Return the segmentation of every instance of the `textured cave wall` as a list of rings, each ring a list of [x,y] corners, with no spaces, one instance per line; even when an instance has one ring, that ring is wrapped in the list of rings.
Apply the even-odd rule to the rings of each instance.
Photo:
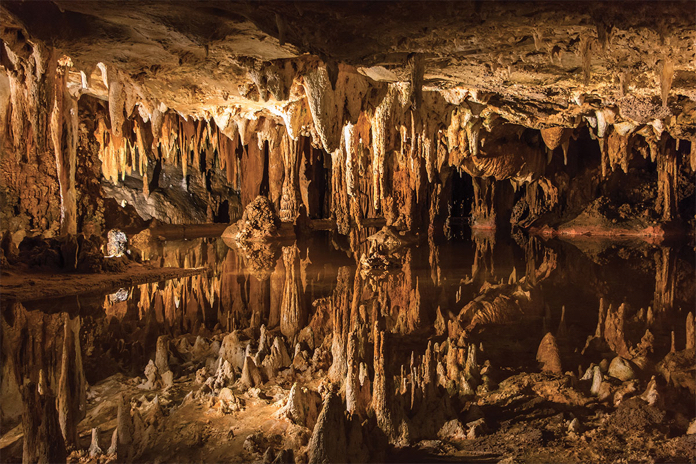
[[[696,104],[694,100],[693,30],[686,26],[691,13],[676,3],[665,3],[656,18],[643,24],[607,5],[605,19],[572,5],[562,21],[549,16],[559,5],[480,5],[472,11],[447,2],[432,10],[430,26],[416,32],[422,5],[383,4],[369,15],[358,7],[351,16],[338,5],[309,4],[297,11],[282,4],[256,8],[243,5],[222,24],[205,10],[194,13],[175,3],[165,12],[134,6],[129,22],[95,4],[61,5],[53,25],[42,24],[30,5],[10,2],[1,10],[8,25],[3,31],[2,84],[4,216],[14,227],[73,232],[86,226],[105,227],[111,218],[136,225],[140,219],[171,223],[230,221],[258,194],[269,196],[283,221],[296,223],[306,218],[332,218],[343,235],[366,218],[380,217],[402,229],[437,231],[453,209],[455,176],[472,178],[467,210],[472,227],[488,229],[515,226],[547,233],[599,232],[663,235],[674,223],[693,220],[693,171],[696,166]],[[358,17],[370,24],[382,19],[384,38],[368,45],[356,35]],[[77,29],[93,13],[88,42],[61,33],[57,25]],[[457,33],[450,18],[463,17],[475,32]],[[336,44],[336,31],[355,28],[343,49]],[[316,17],[327,8],[344,19],[330,24]],[[506,41],[497,57],[481,39],[488,37],[494,43]],[[111,29],[116,38],[97,53],[96,46]],[[403,32],[385,19],[392,15],[406,20]],[[305,29],[308,18],[317,18],[314,32]],[[362,59],[356,55],[356,43],[366,45]],[[141,25],[148,34],[134,35],[131,28]],[[185,28],[180,19],[190,12],[191,24]],[[220,34],[205,34],[206,23]],[[383,54],[390,40],[395,53]],[[170,37],[167,45],[156,42],[158,37]],[[436,41],[438,34],[454,44]],[[498,33],[507,24],[507,37]],[[272,10],[273,25],[265,21]]]

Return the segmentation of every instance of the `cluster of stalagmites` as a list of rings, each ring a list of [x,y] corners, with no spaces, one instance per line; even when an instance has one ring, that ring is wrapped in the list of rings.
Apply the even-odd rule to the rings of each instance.
[[[194,372],[196,386],[183,402],[200,401],[222,414],[233,414],[244,411],[248,400],[267,398],[276,400],[276,418],[292,422],[280,447],[267,446],[263,436],[249,435],[243,446],[250,455],[277,462],[360,462],[383,459],[386,444],[401,446],[434,439],[446,442],[481,438],[497,428],[494,417],[488,417],[479,406],[525,395],[522,389],[531,382],[535,395],[565,403],[571,408],[581,408],[597,402],[616,408],[649,408],[662,414],[670,400],[671,388],[684,388],[694,394],[696,386],[689,378],[688,363],[693,361],[696,336],[692,313],[687,317],[687,342],[684,350],[670,352],[657,366],[649,366],[645,355],[653,349],[648,336],[643,337],[639,351],[628,354],[616,349],[616,343],[630,343],[609,310],[601,312],[598,334],[587,341],[592,353],[615,351],[615,357],[589,366],[583,375],[563,371],[560,344],[565,343],[566,331],[563,318],[555,334],[548,332],[541,342],[537,356],[543,374],[519,374],[507,378],[486,359],[484,347],[446,336],[441,342],[429,342],[424,354],[411,353],[409,362],[396,369],[390,365],[395,334],[386,331],[377,323],[371,328],[361,323],[351,333],[335,328],[319,346],[315,347],[306,330],[295,337],[295,349],[289,349],[288,338],[263,326],[258,331],[248,330],[216,335],[211,338],[198,336],[192,346],[186,337],[176,340],[162,335],[157,341],[157,352],[146,368],[141,389],[165,390],[189,378],[184,372]],[[145,401],[127,417],[119,410],[118,427],[110,449],[123,449],[137,457],[137,446],[146,446],[148,434],[157,433],[151,422],[141,419],[152,408],[163,414],[156,396],[152,402]],[[569,436],[580,436],[587,429],[578,416],[572,415],[566,422]],[[278,392],[272,385],[292,385],[289,392],[269,397],[264,391]],[[311,383],[312,379],[323,379],[317,392],[301,385]],[[134,428],[140,422],[140,445],[135,444]],[[595,347],[596,343],[607,343],[604,348]],[[126,431],[121,441],[121,426]],[[92,449],[100,449],[93,441]]]

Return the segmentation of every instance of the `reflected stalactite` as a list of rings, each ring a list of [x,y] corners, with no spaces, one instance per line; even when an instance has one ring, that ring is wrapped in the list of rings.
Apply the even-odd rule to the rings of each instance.
[[[282,248],[283,258],[285,269],[285,282],[283,290],[283,296],[280,311],[280,328],[282,333],[289,339],[293,339],[296,334],[303,328],[307,321],[307,309],[304,304],[304,293],[302,289],[300,270],[299,250],[297,245],[287,246]]]
[[[471,276],[470,280],[479,285],[490,280],[495,277],[495,271],[493,255],[493,250],[496,244],[496,238],[494,234],[476,232],[471,234],[475,244],[475,252],[474,261],[472,265]]]
[[[338,269],[337,283],[330,301],[330,308],[333,332],[331,350],[333,362],[329,370],[328,375],[331,380],[340,384],[346,376],[348,366],[347,349],[347,345],[350,331],[351,315],[351,310],[353,298],[353,288],[352,281],[353,273],[350,267],[344,266]]]
[[[676,283],[676,254],[668,247],[660,247],[659,251],[655,253],[655,261],[656,269],[655,280],[654,305],[655,311],[662,314],[667,313],[673,308],[675,295]]]

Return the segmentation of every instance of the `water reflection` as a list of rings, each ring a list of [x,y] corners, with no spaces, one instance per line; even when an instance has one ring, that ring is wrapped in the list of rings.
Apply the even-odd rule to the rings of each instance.
[[[154,358],[158,337],[204,337],[241,330],[253,339],[264,325],[267,330],[280,329],[292,353],[299,342],[309,353],[331,337],[327,365],[329,379],[349,378],[351,409],[365,409],[363,380],[374,368],[374,391],[387,388],[393,377],[405,378],[395,366],[414,365],[413,353],[427,353],[428,343],[451,339],[466,348],[474,333],[494,366],[513,371],[536,368],[535,354],[540,340],[547,331],[555,332],[566,369],[589,364],[581,357],[595,346],[587,338],[604,337],[612,350],[628,357],[648,355],[660,360],[670,350],[673,336],[679,346],[685,338],[685,315],[694,305],[694,256],[692,246],[686,243],[657,245],[638,241],[604,242],[591,239],[564,241],[521,236],[503,237],[477,232],[465,240],[443,241],[424,239],[399,251],[397,266],[376,277],[361,270],[360,259],[371,250],[367,238],[377,230],[367,228],[344,237],[326,231],[296,243],[256,244],[251,249],[230,247],[219,238],[160,243],[147,251],[151,261],[162,266],[206,267],[207,272],[195,276],[133,286],[109,295],[83,295],[56,302],[31,301],[3,312],[3,416],[16,423],[19,411],[6,398],[16,398],[24,378],[38,383],[41,370],[52,390],[59,387],[65,322],[78,317],[79,343],[87,382],[93,384],[117,372],[140,377],[148,361]],[[651,352],[638,352],[648,328],[652,338]],[[372,365],[371,353],[387,358]],[[382,405],[374,409],[386,415],[389,407]],[[458,364],[469,355],[465,349]]]

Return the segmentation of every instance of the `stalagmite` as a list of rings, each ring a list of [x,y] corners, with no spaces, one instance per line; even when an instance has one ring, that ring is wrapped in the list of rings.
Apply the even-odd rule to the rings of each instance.
[[[263,381],[261,374],[252,357],[248,356],[245,359],[240,380],[242,384],[247,388],[255,387],[261,385]]]
[[[340,398],[333,393],[329,393],[324,401],[324,404],[313,431],[311,440],[308,446],[308,460],[309,464],[315,464],[335,462],[344,462],[348,451],[346,439],[345,420]]]
[[[95,458],[104,453],[103,452],[99,444],[99,435],[100,431],[98,427],[94,427],[96,428],[92,428],[91,439],[91,443],[88,452],[90,458]]]
[[[590,455],[597,460],[688,460],[689,395],[694,392],[693,364],[696,347],[691,249],[696,151],[692,50],[693,11],[678,2],[631,6],[632,16],[619,6],[498,2],[460,9],[455,3],[402,2],[352,8],[324,2],[217,3],[201,9],[185,4],[123,4],[84,2],[3,2],[0,8],[0,256],[2,301],[13,301],[0,317],[0,407],[2,460],[36,462],[75,460],[132,462],[220,459],[231,452],[243,461],[351,462],[455,459],[464,456],[571,460]],[[598,321],[588,321],[583,309],[601,296]]]
[[[554,336],[550,332],[545,335],[540,344],[537,353],[537,359],[542,365],[542,370],[556,374],[561,374],[562,372],[561,361],[558,347]]]
[[[157,338],[156,348],[155,365],[161,375],[170,370],[169,363],[169,336],[163,335]]]
[[[611,349],[620,356],[630,359],[631,355],[630,354],[628,345],[625,338],[625,330],[624,326],[625,322],[625,305],[621,304],[618,309],[614,310],[609,305],[604,325],[604,337]]]
[[[118,396],[117,411],[117,424],[115,432],[116,436],[116,442],[112,441],[112,448],[115,443],[116,447],[115,453],[118,461],[127,463],[133,461],[135,450],[133,445],[134,439],[134,427],[133,420],[131,416],[131,410],[130,403],[123,394]],[[110,448],[109,453],[113,453]]]

